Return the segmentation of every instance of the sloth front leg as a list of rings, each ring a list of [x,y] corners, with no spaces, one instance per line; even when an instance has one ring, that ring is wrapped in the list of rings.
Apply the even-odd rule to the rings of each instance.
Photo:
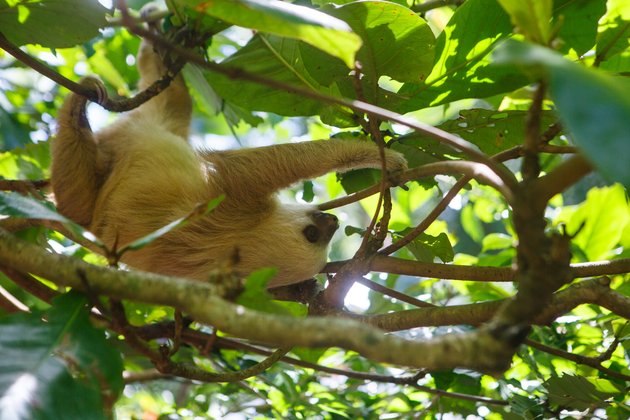
[[[221,152],[203,154],[203,157],[212,163],[213,170],[220,173],[221,186],[229,196],[238,199],[257,198],[264,197],[280,189],[287,187],[300,180],[314,178],[333,171],[344,171],[357,168],[381,168],[379,148],[372,142],[362,141],[321,140]],[[385,156],[388,171],[396,172],[406,169],[407,163],[402,154],[386,149]]]
[[[90,224],[99,186],[97,170],[97,145],[86,115],[87,98],[73,92],[65,101],[58,114],[58,132],[51,144],[52,162],[51,181],[59,212],[86,227]],[[81,84],[97,90],[100,97],[106,97],[105,88],[99,80],[91,77],[82,79]]]

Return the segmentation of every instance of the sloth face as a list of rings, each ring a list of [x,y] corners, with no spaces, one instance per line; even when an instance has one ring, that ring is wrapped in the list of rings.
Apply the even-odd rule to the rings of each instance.
[[[328,244],[334,233],[338,229],[339,225],[337,217],[335,215],[318,211],[314,211],[310,216],[313,222],[312,224],[309,224],[301,231],[307,241],[312,244],[320,243],[325,245]]]
[[[334,233],[340,227],[336,216],[316,210],[314,206],[297,204],[277,203],[277,205],[266,218],[262,220],[254,227],[236,240],[234,246],[238,247],[240,260],[237,267],[246,273],[262,267],[274,267],[278,270],[276,275],[271,281],[268,287],[276,287],[294,283],[311,278],[321,270],[327,261],[328,245]]]

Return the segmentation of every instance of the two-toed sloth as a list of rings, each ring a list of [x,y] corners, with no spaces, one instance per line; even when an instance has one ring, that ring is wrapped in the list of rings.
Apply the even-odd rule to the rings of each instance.
[[[166,234],[141,250],[126,253],[121,260],[138,269],[201,280],[206,279],[210,271],[235,259],[234,272],[244,275],[261,267],[275,267],[279,270],[270,283],[270,287],[292,284],[312,277],[325,265],[329,240],[339,225],[335,216],[317,211],[313,205],[281,203],[274,193],[302,179],[317,177],[331,171],[365,167],[381,168],[378,148],[370,142],[333,140],[305,142],[231,151],[195,152],[187,142],[191,112],[191,100],[183,80],[178,76],[168,88],[138,108],[122,116],[109,126],[93,134],[86,116],[86,98],[72,93],[60,109],[58,134],[52,143],[52,185],[60,212],[91,230],[109,246],[122,245],[146,235],[187,214],[198,204],[224,194],[224,200],[209,214]],[[138,65],[141,76],[140,87],[144,89],[165,73],[164,65],[149,43],[144,40],[139,51]],[[386,149],[386,167],[396,172],[407,165],[402,155]],[[97,79],[87,78],[82,82],[103,89]]]

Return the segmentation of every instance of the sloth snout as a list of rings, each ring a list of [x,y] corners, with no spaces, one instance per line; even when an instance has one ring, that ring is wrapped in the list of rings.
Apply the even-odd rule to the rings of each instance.
[[[335,215],[319,211],[315,211],[311,216],[314,223],[317,227],[321,233],[320,240],[322,244],[328,244],[336,230],[339,228],[339,223],[338,219]]]
[[[322,229],[332,229],[333,233],[339,226],[338,218],[334,215],[329,213],[318,211],[313,213],[312,217],[314,222]]]

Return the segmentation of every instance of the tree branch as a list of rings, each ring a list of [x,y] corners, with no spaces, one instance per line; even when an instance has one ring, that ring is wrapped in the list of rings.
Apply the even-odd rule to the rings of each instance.
[[[53,282],[93,293],[154,304],[172,306],[189,314],[195,319],[213,326],[230,334],[282,347],[296,346],[315,347],[325,347],[336,346],[355,351],[375,361],[432,369],[449,369],[458,367],[494,372],[508,368],[515,349],[502,337],[495,337],[491,331],[483,329],[471,333],[443,336],[430,341],[410,341],[397,336],[384,334],[382,330],[348,319],[336,319],[333,324],[327,317],[314,317],[303,319],[286,316],[277,316],[250,310],[219,298],[224,289],[219,285],[132,271],[127,272],[93,266],[70,257],[48,253],[36,245],[23,241],[0,229],[0,258],[3,263],[21,272],[28,272],[45,278]]]
[[[593,170],[592,166],[582,155],[578,154],[569,158],[560,164],[548,174],[532,182],[536,192],[537,205],[544,205],[555,195],[563,191],[589,173]]]
[[[104,108],[113,112],[125,112],[136,108],[161,92],[168,87],[184,65],[184,62],[175,63],[162,78],[156,81],[146,89],[131,98],[125,98],[116,100],[109,98],[102,98],[97,90],[77,83],[63,76],[38,60],[29,55],[13,44],[0,32],[0,47],[18,60],[44,76],[75,93],[85,97],[92,102],[98,103]]]
[[[387,331],[400,331],[420,327],[446,326],[453,325],[479,325],[492,319],[499,309],[512,299],[504,299],[488,302],[480,302],[462,305],[424,307],[393,313],[373,315],[352,315],[353,318]],[[604,278],[598,278],[576,283],[554,294],[549,304],[531,321],[536,324],[545,325],[582,304],[596,304],[605,308],[619,316],[630,318],[630,298],[611,290],[608,286],[608,280]]]
[[[454,280],[460,280],[490,282],[513,282],[518,280],[512,267],[470,266],[414,261],[390,256],[376,255],[367,262],[367,271],[372,271],[421,277]],[[575,278],[581,278],[630,273],[630,258],[623,259],[571,264],[570,267]],[[351,260],[343,260],[329,263],[322,269],[321,273],[334,273]]]

